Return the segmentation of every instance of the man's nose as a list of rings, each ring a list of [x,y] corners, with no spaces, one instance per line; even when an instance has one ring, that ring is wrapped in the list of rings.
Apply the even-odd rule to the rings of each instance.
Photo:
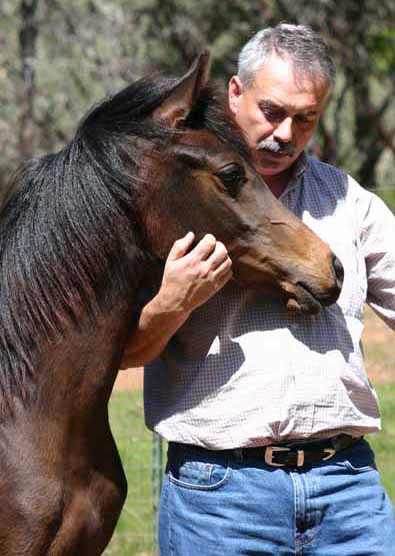
[[[279,124],[274,131],[273,136],[279,141],[284,143],[288,143],[292,141],[292,117],[285,117]]]

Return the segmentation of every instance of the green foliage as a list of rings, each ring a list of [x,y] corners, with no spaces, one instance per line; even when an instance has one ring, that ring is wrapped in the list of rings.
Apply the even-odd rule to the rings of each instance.
[[[373,64],[376,69],[376,71],[382,75],[387,76],[395,73],[395,28],[384,28],[367,36],[367,47]]]
[[[394,214],[395,214],[395,189],[385,188],[380,188],[374,191],[387,205]]]
[[[38,9],[33,21],[37,34],[34,59],[29,61],[34,71],[34,104],[31,116],[33,127],[32,152],[37,155],[59,149],[70,139],[80,119],[93,103],[142,75],[162,70],[180,75],[198,52],[207,46],[211,48],[213,57],[213,76],[225,83],[235,71],[240,47],[257,29],[283,21],[307,23],[322,33],[331,45],[339,71],[339,83],[313,146],[316,155],[349,171],[366,187],[374,187],[384,184],[395,188],[392,168],[395,161],[395,49],[395,5],[392,0],[384,0],[378,4],[373,0],[349,0],[340,4],[334,0],[295,0],[291,3],[280,0],[229,0],[223,3],[211,0],[91,0],[37,0]],[[0,12],[0,189],[22,159],[21,131],[26,122],[22,117],[24,85],[19,34],[23,24],[20,9],[22,0],[1,0]]]

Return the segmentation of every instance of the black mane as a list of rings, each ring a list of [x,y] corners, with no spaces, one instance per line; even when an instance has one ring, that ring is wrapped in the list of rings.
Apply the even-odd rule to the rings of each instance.
[[[147,256],[144,247],[144,235],[136,209],[136,203],[144,185],[139,177],[140,152],[135,139],[145,139],[158,148],[183,130],[164,129],[148,117],[172,91],[176,80],[162,78],[154,80],[140,80],[93,108],[83,120],[70,144],[58,153],[31,160],[19,169],[12,182],[13,193],[0,215],[0,260],[1,270],[0,293],[0,397],[4,405],[12,394],[26,400],[34,384],[36,355],[43,344],[65,331],[66,325],[78,326],[82,309],[94,319],[104,311],[111,309],[114,297],[137,288],[140,277],[136,270]],[[217,92],[206,89],[185,124],[193,128],[205,127],[246,156],[248,151],[242,138],[232,125]]]

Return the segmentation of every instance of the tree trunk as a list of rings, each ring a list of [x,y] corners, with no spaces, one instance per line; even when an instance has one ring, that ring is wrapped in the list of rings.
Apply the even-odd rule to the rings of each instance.
[[[34,139],[35,116],[34,112],[35,96],[35,70],[36,46],[38,31],[38,25],[35,17],[39,0],[21,0],[19,11],[21,23],[19,33],[19,49],[21,64],[21,79],[18,94],[20,105],[19,128],[19,155],[21,160],[25,160],[33,156],[34,148],[33,137]]]

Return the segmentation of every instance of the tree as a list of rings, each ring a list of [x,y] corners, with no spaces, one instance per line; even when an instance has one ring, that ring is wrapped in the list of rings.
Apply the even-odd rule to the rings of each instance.
[[[315,154],[326,161],[336,163],[351,173],[365,186],[373,186],[392,178],[391,185],[395,186],[391,168],[395,159],[395,24],[395,5],[393,0],[348,0],[340,4],[334,0],[251,0],[229,0],[223,3],[212,0],[72,0],[2,0],[0,6],[0,162],[0,187],[21,159],[61,148],[72,135],[80,118],[94,102],[141,75],[163,70],[178,74],[182,73],[195,55],[206,46],[210,47],[213,55],[213,75],[225,83],[236,70],[238,52],[245,40],[262,27],[284,21],[307,23],[322,33],[331,45],[339,72],[337,86],[312,148]]]
[[[18,35],[19,41],[19,49],[21,65],[21,76],[17,93],[20,105],[19,146],[19,155],[22,160],[27,159],[32,157],[34,152],[33,141],[35,125],[35,96],[36,92],[35,83],[35,68],[37,37],[39,28],[36,17],[39,0],[21,0],[19,8],[20,16],[20,27]]]

